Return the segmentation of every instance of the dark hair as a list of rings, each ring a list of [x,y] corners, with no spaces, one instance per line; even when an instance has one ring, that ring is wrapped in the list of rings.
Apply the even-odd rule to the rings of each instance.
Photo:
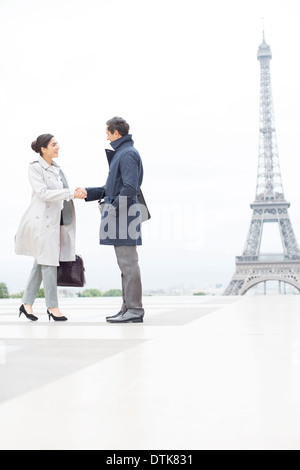
[[[114,117],[106,122],[107,127],[109,132],[112,133],[114,133],[116,129],[122,137],[128,135],[129,131],[129,124],[122,118],[118,117]]]
[[[48,145],[50,141],[54,136],[50,134],[41,134],[36,140],[31,143],[31,147],[36,153],[40,153],[41,157],[42,155],[41,148],[47,148]]]

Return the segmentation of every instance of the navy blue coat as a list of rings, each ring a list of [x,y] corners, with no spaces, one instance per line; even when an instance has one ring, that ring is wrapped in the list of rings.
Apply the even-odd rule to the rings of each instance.
[[[134,143],[130,134],[122,137],[110,143],[114,150],[106,150],[107,157],[109,165],[109,174],[105,186],[99,187],[86,188],[87,192],[87,196],[86,201],[91,201],[105,199],[101,203],[102,212],[100,230],[100,244],[106,245],[129,246],[142,245],[141,228],[141,210],[137,196],[140,190],[143,178],[143,167],[141,158],[138,152],[134,147]]]

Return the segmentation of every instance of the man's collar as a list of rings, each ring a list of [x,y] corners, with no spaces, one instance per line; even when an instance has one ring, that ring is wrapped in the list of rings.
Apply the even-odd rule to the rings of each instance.
[[[127,135],[122,137],[110,143],[110,144],[114,150],[117,150],[123,143],[128,142],[132,142],[132,144],[133,146],[132,135],[130,134]]]

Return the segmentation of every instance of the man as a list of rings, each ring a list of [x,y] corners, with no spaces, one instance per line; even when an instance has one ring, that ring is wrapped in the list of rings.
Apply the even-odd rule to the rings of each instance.
[[[142,304],[142,288],[140,270],[138,262],[137,246],[142,245],[141,230],[142,212],[143,208],[139,205],[138,196],[143,178],[143,166],[139,153],[134,147],[134,143],[129,132],[129,125],[125,120],[119,117],[115,117],[106,122],[107,140],[111,141],[112,150],[106,150],[109,166],[109,174],[105,186],[93,188],[86,188],[85,201],[99,200],[100,210],[102,214],[100,230],[100,244],[114,246],[118,265],[121,271],[123,304],[120,312],[113,316],[106,318],[109,323],[143,323],[144,311]]]

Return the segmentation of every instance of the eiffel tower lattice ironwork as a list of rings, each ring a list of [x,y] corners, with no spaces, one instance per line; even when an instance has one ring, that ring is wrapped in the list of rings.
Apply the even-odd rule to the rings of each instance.
[[[255,201],[250,206],[252,210],[252,218],[248,235],[242,256],[236,257],[236,270],[230,283],[223,295],[243,295],[252,287],[264,281],[277,280],[290,284],[300,291],[300,251],[291,223],[288,211],[290,203],[285,200],[282,183],[277,147],[273,103],[271,87],[270,62],[272,56],[270,47],[266,42],[263,32],[263,42],[259,47],[257,57],[260,63],[260,117],[259,150],[257,184]],[[282,253],[263,255],[260,251],[264,224],[273,223],[278,225],[282,246]]]

